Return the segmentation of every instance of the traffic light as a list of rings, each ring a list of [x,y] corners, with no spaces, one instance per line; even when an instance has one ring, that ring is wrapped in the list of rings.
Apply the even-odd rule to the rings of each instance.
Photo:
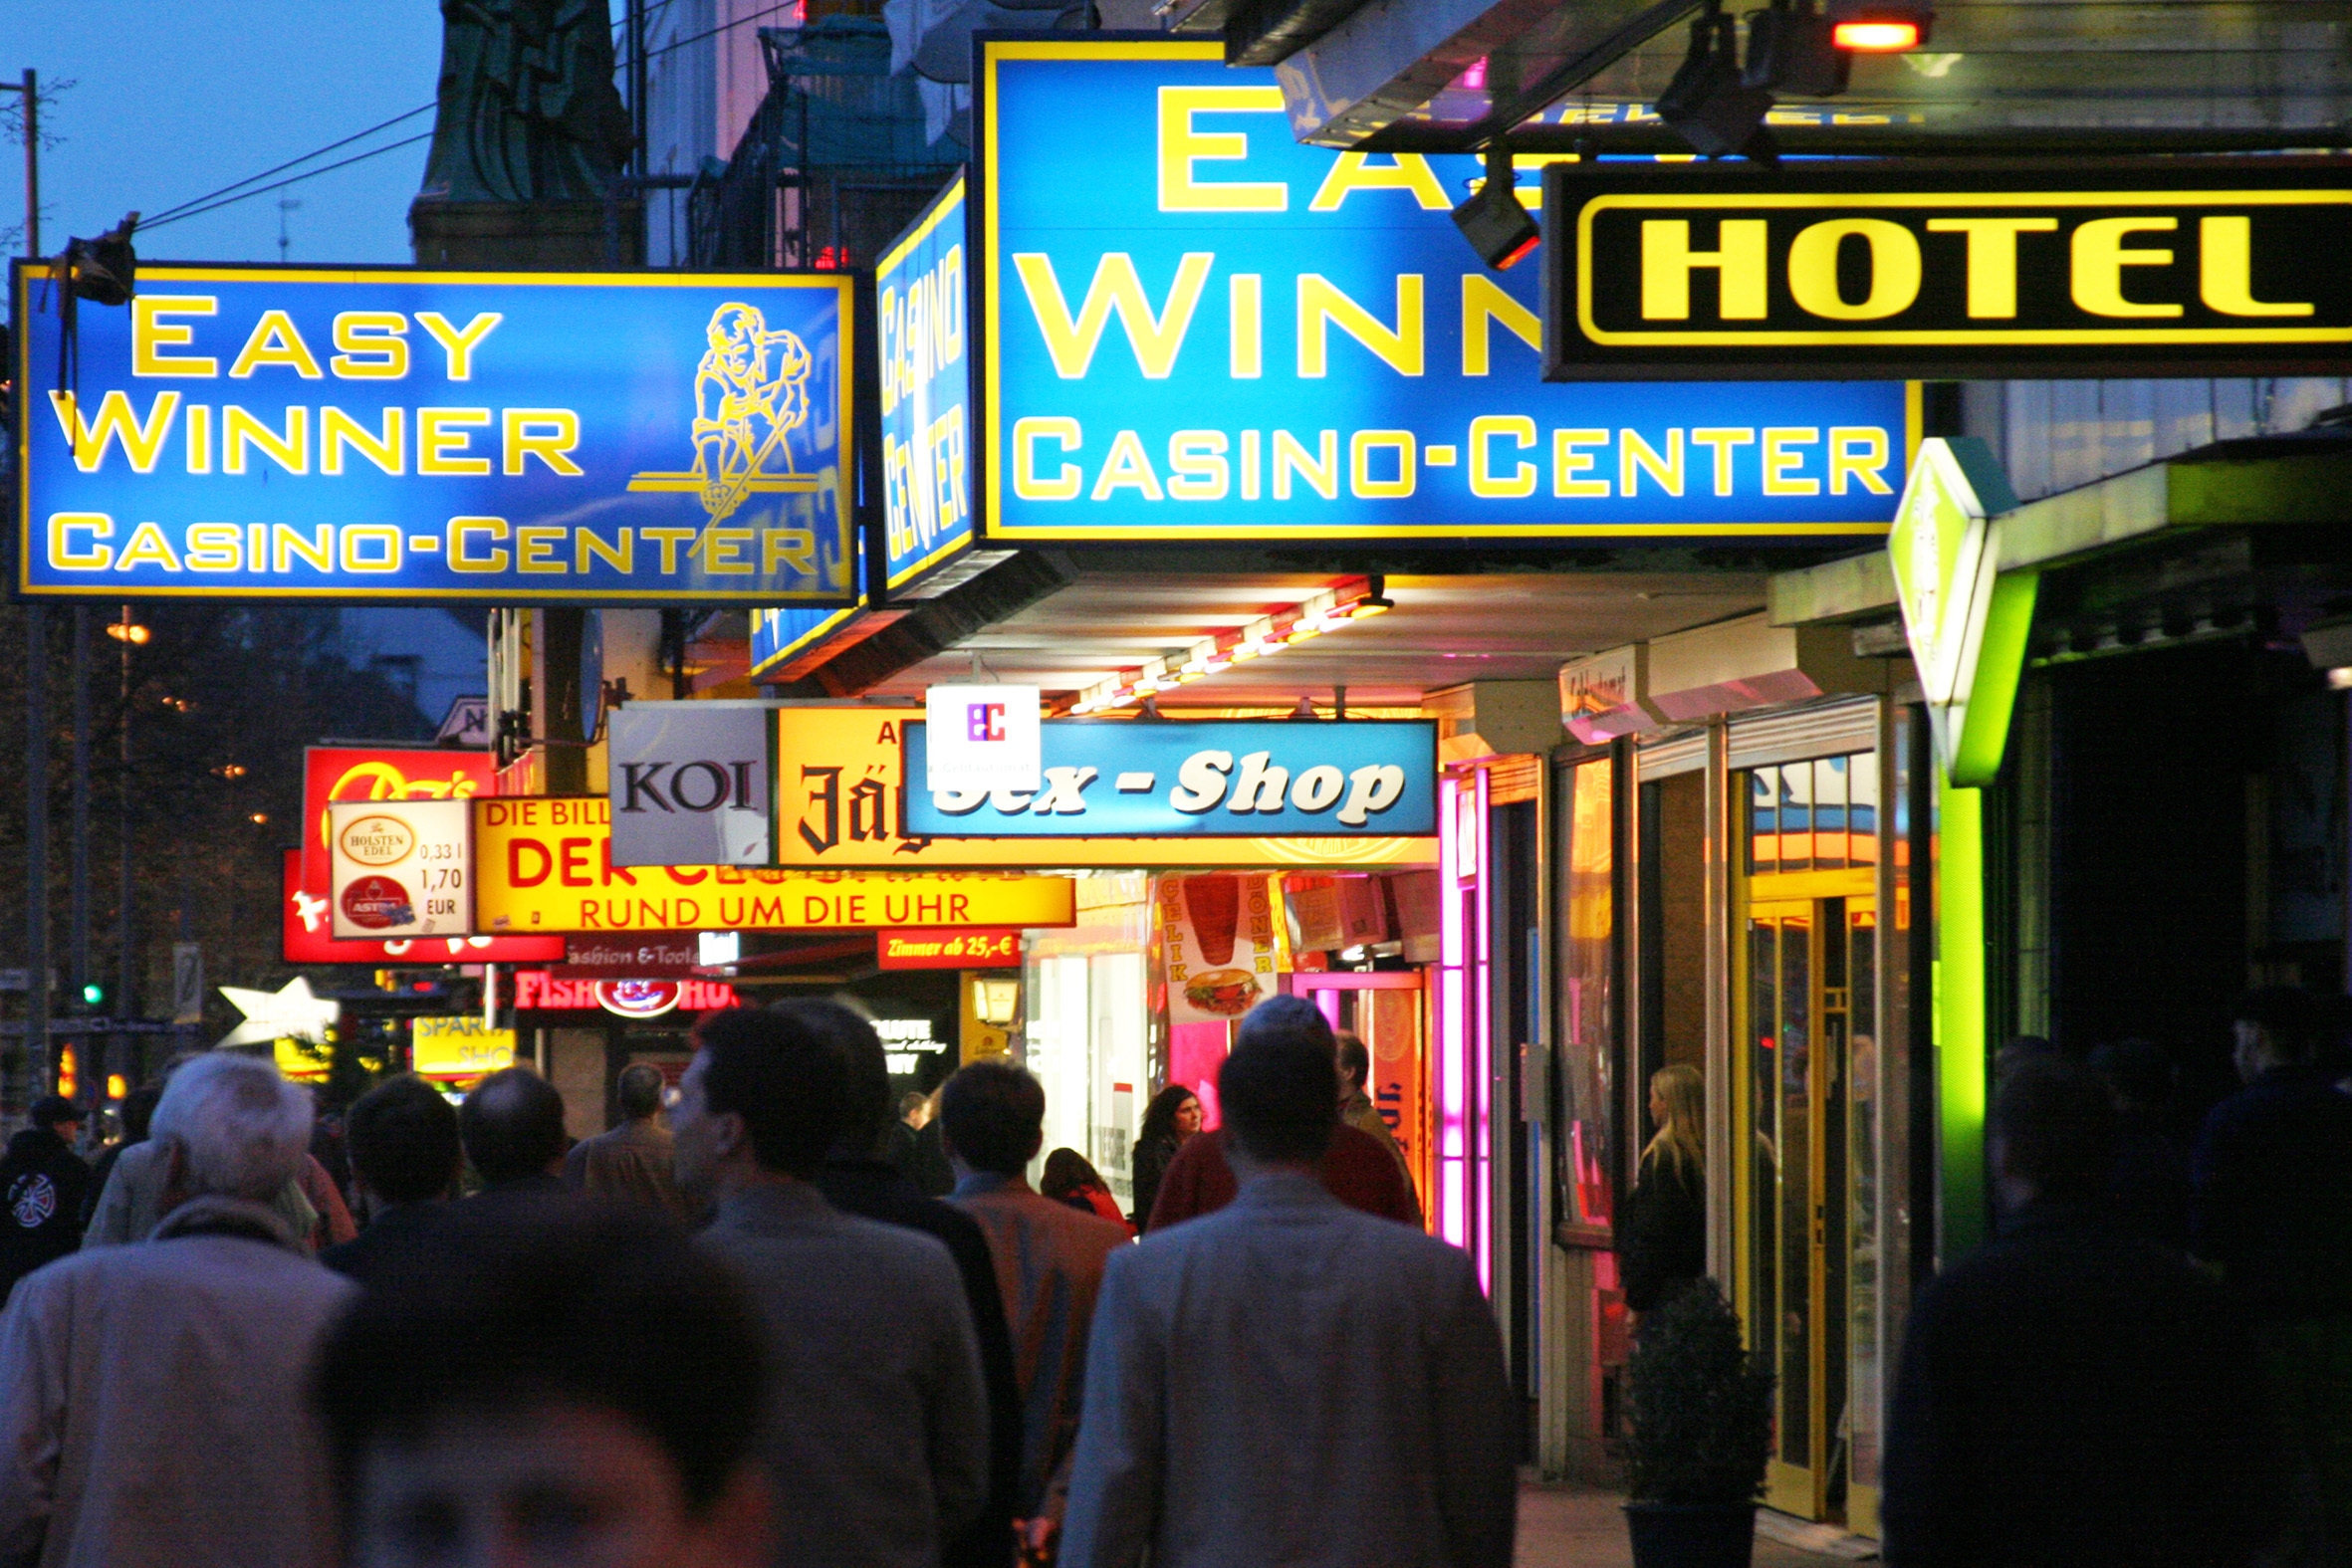
[[[85,1006],[94,1009],[102,1008],[105,1003],[105,988],[102,984],[93,983],[82,986],[81,999]]]

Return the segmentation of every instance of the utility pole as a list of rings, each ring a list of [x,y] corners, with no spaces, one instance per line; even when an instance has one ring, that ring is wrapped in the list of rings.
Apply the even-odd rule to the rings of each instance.
[[[69,1007],[83,1004],[91,981],[90,802],[89,609],[78,602],[71,611],[71,698],[72,746],[71,763]],[[104,1104],[104,1082],[100,1080],[100,1093],[91,1103]]]
[[[117,1020],[134,1016],[135,956],[133,949],[132,716],[131,650],[144,633],[144,627],[134,628],[131,607],[125,603],[120,610],[120,715],[118,802],[119,808],[119,898],[118,928],[119,983],[112,1011]],[[131,1035],[118,1035],[109,1056],[125,1061],[135,1047]]]
[[[26,939],[27,1001],[24,1037],[25,1059],[36,1094],[48,1092],[52,1084],[49,1043],[49,829],[48,611],[37,601],[26,606]],[[36,72],[27,68],[19,84],[0,84],[0,90],[20,93],[25,160],[26,213],[25,234],[27,256],[41,257],[40,233],[38,93]],[[29,389],[20,387],[16,414],[20,420],[30,417]]]

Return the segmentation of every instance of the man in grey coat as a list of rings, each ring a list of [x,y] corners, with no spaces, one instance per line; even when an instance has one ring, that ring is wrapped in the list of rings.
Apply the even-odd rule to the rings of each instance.
[[[768,1321],[770,1353],[763,1441],[781,1531],[777,1563],[795,1568],[937,1568],[942,1541],[979,1513],[989,1487],[988,1414],[975,1338],[958,1271],[946,1247],[933,1236],[837,1212],[809,1180],[833,1144],[844,1098],[842,1064],[808,1022],[777,1012],[732,1009],[703,1020],[672,1116],[678,1182],[688,1192],[715,1195],[718,1215],[702,1244],[734,1268]]]
[[[1134,1568],[1148,1552],[1153,1568],[1259,1568],[1268,1563],[1338,1568],[1509,1568],[1516,1524],[1516,1425],[1498,1330],[1467,1255],[1447,1243],[1341,1205],[1312,1174],[1337,1121],[1337,1082],[1328,1027],[1302,998],[1276,998],[1252,1010],[1218,1080],[1240,1197],[1220,1211],[1153,1233],[1109,1257],[1088,1351],[1082,1420],[1059,1561],[1063,1568]]]
[[[311,1100],[265,1059],[214,1052],[174,1072],[152,1120],[152,1142],[185,1195],[143,1243],[83,1250],[26,1276],[0,1316],[0,1561],[70,1568],[329,1568],[337,1553],[323,1431],[306,1406],[305,1387],[315,1347],[356,1287],[309,1258],[270,1203],[308,1159]]]

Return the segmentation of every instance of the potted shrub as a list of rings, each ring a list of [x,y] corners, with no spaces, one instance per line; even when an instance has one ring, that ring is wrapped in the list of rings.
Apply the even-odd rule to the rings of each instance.
[[[1755,1514],[1772,1439],[1772,1377],[1746,1352],[1738,1319],[1713,1280],[1703,1278],[1643,1318],[1628,1368],[1627,1514],[1635,1568],[1745,1568],[1752,1562]]]

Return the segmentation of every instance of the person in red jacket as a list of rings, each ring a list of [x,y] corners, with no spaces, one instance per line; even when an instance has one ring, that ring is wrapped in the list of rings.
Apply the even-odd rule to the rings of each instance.
[[[1360,1211],[1418,1228],[1422,1224],[1418,1202],[1399,1163],[1377,1139],[1343,1123],[1337,1126],[1316,1172],[1333,1197]],[[1226,1131],[1189,1139],[1166,1169],[1145,1229],[1149,1233],[1223,1208],[1237,1197],[1238,1185],[1225,1153]],[[1260,1004],[1242,1020],[1236,1045],[1258,1037],[1291,1036],[1317,1043],[1327,1054],[1335,1051],[1335,1039],[1327,1022],[1313,1004],[1300,997],[1279,996]]]

